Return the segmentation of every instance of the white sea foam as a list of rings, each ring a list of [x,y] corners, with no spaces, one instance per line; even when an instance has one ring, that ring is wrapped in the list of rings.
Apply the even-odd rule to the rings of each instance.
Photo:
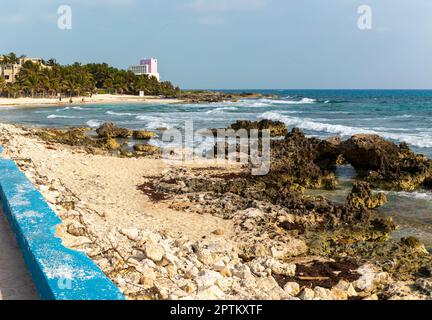
[[[211,110],[205,112],[208,114],[219,113],[223,113],[225,111],[233,111],[238,110],[238,107],[221,107]]]
[[[122,116],[133,116],[137,114],[129,113],[124,113],[111,111],[107,111],[106,113],[107,115]]]
[[[172,127],[171,126],[160,118],[158,117],[147,115],[139,115],[135,118],[138,120],[147,122],[146,127],[147,129],[151,129],[166,128],[168,129]]]
[[[90,120],[86,122],[86,123],[89,127],[96,128],[100,127],[102,123],[100,121],[96,120]]]
[[[393,196],[396,196],[420,200],[432,201],[432,192],[425,192],[427,191],[422,192],[418,191],[413,192],[399,191],[401,192],[389,191],[383,191],[385,194]]]
[[[70,116],[62,115],[50,114],[52,115],[48,115],[47,118],[50,119],[62,118],[69,119],[78,118],[75,116]]]
[[[317,102],[317,100],[309,98],[303,98],[300,100],[286,100],[268,99],[265,98],[257,100],[263,103],[267,103],[271,105],[279,105],[277,104],[286,105],[291,105],[308,104],[312,104]]]
[[[301,129],[335,134],[343,136],[351,136],[355,134],[376,134],[385,138],[407,143],[420,148],[432,148],[432,136],[429,134],[415,134],[395,133],[384,131],[380,131],[374,128],[374,129],[355,127],[337,124],[332,124],[317,122],[309,118],[290,117],[273,111],[264,113],[257,118],[282,121],[289,126],[293,127],[297,127]]]

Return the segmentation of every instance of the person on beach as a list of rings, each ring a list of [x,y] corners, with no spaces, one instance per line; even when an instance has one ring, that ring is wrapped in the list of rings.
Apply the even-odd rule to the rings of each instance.
[[[71,103],[73,103],[73,99],[71,98],[70,97],[69,103],[73,104]]]

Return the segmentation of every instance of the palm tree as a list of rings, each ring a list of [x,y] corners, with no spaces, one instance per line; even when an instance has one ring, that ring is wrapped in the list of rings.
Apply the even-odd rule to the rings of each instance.
[[[6,82],[2,76],[0,76],[0,94],[3,94],[5,90],[6,86]]]
[[[41,71],[41,66],[30,61],[26,61],[23,65],[18,76],[18,82],[21,84],[22,88],[30,92],[33,99],[36,92],[41,88],[43,80],[43,75]]]
[[[53,59],[43,62],[43,64],[27,61],[23,62],[24,55],[19,57],[14,53],[0,56],[0,65],[11,65],[21,63],[21,69],[16,82],[12,85],[10,84],[4,85],[4,79],[0,79],[0,94],[5,94],[16,97],[17,94],[23,93],[33,97],[37,94],[55,96],[59,93],[66,93],[71,96],[87,94],[91,94],[99,89],[106,89],[109,93],[124,94],[137,94],[138,91],[143,91],[149,95],[157,95],[174,96],[179,94],[180,90],[178,87],[174,87],[170,82],[159,82],[155,77],[141,76],[137,76],[131,72],[114,68],[105,63],[81,65],[79,62],[68,66],[61,66]]]
[[[18,93],[20,92],[20,88],[19,84],[15,83],[7,83],[5,87],[4,92],[6,92],[8,98],[12,98],[10,97],[16,98]]]

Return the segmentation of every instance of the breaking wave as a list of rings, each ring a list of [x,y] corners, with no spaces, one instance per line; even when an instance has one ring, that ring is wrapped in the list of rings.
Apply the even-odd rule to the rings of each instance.
[[[147,122],[146,127],[147,129],[151,129],[153,130],[161,128],[167,128],[167,129],[171,128],[171,126],[160,118],[154,116],[144,115],[140,115],[136,117],[136,120],[138,120]]]
[[[106,113],[107,115],[122,116],[133,116],[137,114],[128,113],[124,113],[111,111],[107,111]]]
[[[215,109],[207,111],[206,112],[207,114],[220,113],[224,112],[225,111],[234,111],[238,110],[238,107],[220,107]]]
[[[102,123],[97,120],[90,120],[86,122],[86,123],[89,127],[96,128],[100,127]]]
[[[295,127],[306,130],[329,133],[344,136],[351,136],[357,134],[376,134],[381,136],[384,138],[407,143],[420,148],[432,148],[432,136],[428,135],[416,134],[394,133],[385,131],[380,131],[375,128],[374,129],[348,126],[337,124],[332,124],[317,122],[311,119],[307,118],[290,117],[276,112],[266,112],[257,117],[266,119],[282,121],[287,125],[291,127]]]
[[[75,116],[70,116],[62,115],[50,114],[52,115],[48,115],[47,118],[48,119],[54,119],[58,118],[71,119],[78,118]]]

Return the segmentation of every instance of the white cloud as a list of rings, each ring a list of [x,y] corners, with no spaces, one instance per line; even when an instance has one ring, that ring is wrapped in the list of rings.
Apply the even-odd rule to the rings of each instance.
[[[206,12],[217,11],[221,12],[226,11],[236,11],[257,10],[263,8],[266,4],[266,0],[194,0],[191,6],[194,10],[201,12]]]

